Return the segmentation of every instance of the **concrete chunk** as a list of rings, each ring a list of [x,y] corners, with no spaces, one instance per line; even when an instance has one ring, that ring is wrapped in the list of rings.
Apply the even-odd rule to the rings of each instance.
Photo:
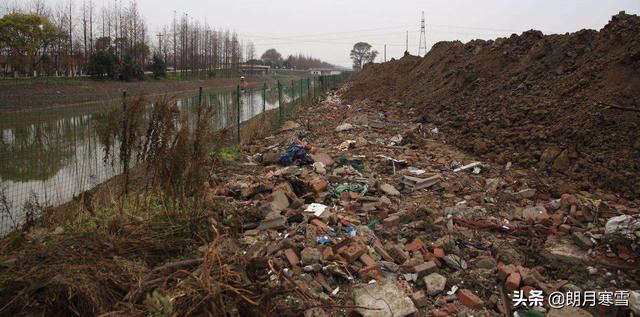
[[[400,317],[412,314],[417,311],[413,301],[405,293],[396,281],[388,279],[386,281],[377,283],[364,285],[353,289],[353,295],[354,305],[357,306],[356,311],[364,317]]]

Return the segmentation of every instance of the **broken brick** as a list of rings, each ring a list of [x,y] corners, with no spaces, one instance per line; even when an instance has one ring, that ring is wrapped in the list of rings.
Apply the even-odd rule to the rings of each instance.
[[[361,255],[359,259],[365,266],[375,266],[379,265],[377,263],[369,254],[365,253]]]
[[[444,258],[445,254],[443,248],[437,247],[433,249],[433,254],[434,254],[436,258],[440,259]]]
[[[300,261],[299,257],[293,249],[290,248],[284,251],[285,256],[290,264],[291,266],[295,266],[299,265]]]
[[[457,293],[457,297],[460,302],[466,306],[472,309],[479,309],[483,307],[484,306],[484,302],[476,295],[471,291],[467,289],[460,289]]]
[[[424,276],[437,271],[437,266],[434,262],[430,261],[426,262],[424,262],[418,265],[413,267],[414,272],[417,273],[419,278],[420,278]]]
[[[506,286],[508,291],[512,291],[518,289],[520,285],[521,281],[521,275],[517,272],[512,272],[507,278],[506,282]]]
[[[401,248],[394,244],[390,244],[387,246],[387,250],[389,254],[393,259],[396,263],[402,264],[406,262],[408,260],[408,256],[403,252]]]
[[[316,226],[321,230],[326,233],[331,233],[331,229],[323,222],[319,219],[315,218],[317,219],[310,220],[312,221],[310,223]]]
[[[412,242],[410,243],[405,245],[404,250],[409,252],[417,250],[426,250],[426,246],[423,241],[418,238],[417,238]]]
[[[328,261],[333,259],[334,255],[333,250],[331,247],[325,247],[323,251],[323,259]]]
[[[400,220],[399,216],[395,215],[393,215],[388,217],[383,220],[383,224],[386,226],[393,227],[399,225],[400,221]]]
[[[340,254],[344,257],[347,262],[351,263],[357,260],[362,255],[367,251],[365,246],[359,243],[352,243],[345,248],[341,250]]]
[[[517,271],[513,264],[506,265],[502,262],[498,262],[498,277],[501,281],[502,280],[506,279],[509,275]]]
[[[420,290],[413,292],[410,297],[414,303],[418,308],[427,306],[429,302],[429,298],[425,294],[424,290]]]

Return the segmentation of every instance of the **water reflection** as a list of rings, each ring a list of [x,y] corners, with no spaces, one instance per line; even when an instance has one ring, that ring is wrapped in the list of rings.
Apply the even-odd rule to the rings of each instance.
[[[4,201],[6,205],[0,207],[0,236],[21,220],[24,203],[32,196],[37,198],[41,205],[48,206],[60,204],[120,173],[122,168],[117,164],[105,164],[103,147],[97,132],[98,128],[107,124],[107,113],[119,104],[96,103],[77,107],[16,113],[0,113],[0,204]],[[203,103],[215,107],[216,113],[212,125],[215,130],[233,126],[237,123],[238,112],[235,100],[237,98],[234,91],[205,93],[203,97]],[[240,122],[244,122],[266,110],[279,108],[277,89],[271,88],[264,92],[260,89],[241,92]],[[186,95],[177,97],[177,103],[182,113],[187,115],[188,121],[195,122],[198,95]],[[294,102],[299,94],[299,90],[287,88],[282,89],[282,103]],[[116,145],[114,156],[118,157]]]

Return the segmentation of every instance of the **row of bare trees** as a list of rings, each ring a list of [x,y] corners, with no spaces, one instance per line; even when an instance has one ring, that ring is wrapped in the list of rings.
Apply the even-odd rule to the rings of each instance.
[[[18,28],[22,25],[18,17],[40,26],[44,23],[28,18],[36,16],[43,18],[52,25],[56,32],[49,34],[50,39],[34,41],[40,46],[28,53],[16,46],[22,41],[0,41],[0,73],[11,76],[74,76],[87,74],[98,52],[108,52],[109,61],[121,65],[131,63],[145,69],[151,60],[151,51],[160,56],[169,69],[184,73],[203,73],[213,77],[220,72],[231,72],[237,70],[240,63],[255,57],[255,49],[253,43],[240,41],[236,33],[228,30],[216,29],[208,24],[183,14],[174,13],[174,18],[152,35],[135,0],[128,1],[118,0],[98,8],[92,0],[69,0],[57,2],[53,7],[47,6],[44,0],[6,0],[4,5],[0,4],[0,15],[6,23],[0,22],[0,26]]]

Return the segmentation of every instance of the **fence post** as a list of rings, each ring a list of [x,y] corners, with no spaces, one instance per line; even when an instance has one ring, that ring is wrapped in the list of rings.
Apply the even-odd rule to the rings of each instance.
[[[199,87],[198,102],[199,107],[202,103],[202,96],[203,88],[201,87]]]
[[[300,82],[300,105],[304,104],[303,103],[303,98],[304,94],[303,87],[303,80],[301,77]]]
[[[310,78],[307,78],[307,95],[308,99],[311,99],[311,85]]]
[[[264,115],[266,111],[266,94],[267,86],[266,81],[263,86],[263,92],[262,96],[263,102],[263,111],[262,109],[263,115]]]
[[[240,131],[240,121],[241,123],[240,112],[241,107],[240,104],[240,86],[238,83],[236,91],[236,96],[237,116],[237,141],[239,145],[241,140]]]
[[[282,120],[282,88],[281,84],[279,80],[277,80],[278,98],[278,102],[279,118],[279,122],[283,121]]]
[[[128,194],[128,179],[129,177],[128,172],[129,168],[128,155],[128,127],[127,106],[126,100],[127,92],[123,90],[122,95],[122,109],[123,113],[122,132],[122,140],[120,152],[120,158],[123,165],[123,171],[125,175],[124,192],[126,194]]]

